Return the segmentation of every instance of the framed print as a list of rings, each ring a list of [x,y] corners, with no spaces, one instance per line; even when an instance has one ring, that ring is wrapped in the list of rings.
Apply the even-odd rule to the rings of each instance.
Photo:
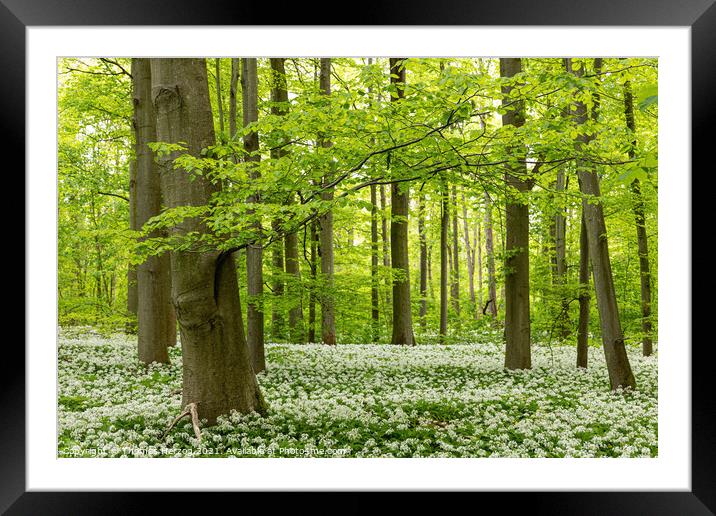
[[[693,298],[691,274],[707,279],[708,265],[692,258],[692,238],[705,238],[709,216],[692,217],[692,192],[707,192],[713,131],[716,9],[711,1],[531,3],[479,6],[458,0],[435,6],[364,5],[348,20],[316,19],[319,6],[114,2],[2,1],[3,125],[6,148],[25,162],[25,351],[7,347],[4,384],[0,507],[9,514],[138,513],[151,497],[188,504],[192,494],[151,494],[146,491],[240,492],[258,491],[410,491],[421,504],[419,491],[463,491],[497,498],[506,495],[540,513],[714,514],[716,509],[711,347],[692,337],[692,312],[706,317],[711,303]],[[371,505],[370,494],[351,493],[351,509]],[[281,25],[278,12],[290,13],[291,25]]]

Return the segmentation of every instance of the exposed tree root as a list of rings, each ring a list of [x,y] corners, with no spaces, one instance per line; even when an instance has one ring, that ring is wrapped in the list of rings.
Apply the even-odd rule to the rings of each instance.
[[[196,438],[200,441],[202,436],[199,425],[199,420],[196,403],[192,402],[192,403],[187,404],[183,411],[180,415],[176,417],[163,434],[161,439],[163,440],[166,436],[171,430],[182,418],[186,416],[191,416],[192,424]]]

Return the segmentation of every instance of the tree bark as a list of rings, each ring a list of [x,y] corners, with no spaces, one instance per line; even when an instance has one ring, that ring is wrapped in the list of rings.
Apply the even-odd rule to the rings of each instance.
[[[634,179],[630,186],[632,194],[632,208],[635,220],[640,268],[640,280],[642,323],[642,350],[643,356],[650,356],[653,352],[651,312],[651,279],[644,205],[639,179]],[[624,105],[626,124],[631,134],[631,143],[628,154],[631,160],[636,158],[636,127],[633,106],[633,97],[630,81],[625,81],[624,86]]]
[[[138,299],[137,284],[137,266],[129,263],[127,277],[127,311],[130,316],[136,318],[137,314]],[[129,220],[130,230],[135,231],[139,229],[136,223],[136,163],[133,158],[129,164]],[[128,330],[135,324],[131,322],[128,326]]]
[[[215,58],[215,79],[216,93],[218,112],[219,123],[220,133],[223,135],[225,129],[224,114],[223,99],[221,81],[221,62],[220,58]]]
[[[497,307],[496,273],[494,251],[492,216],[492,203],[488,194],[485,192],[485,243],[487,259],[488,279],[488,299],[487,303],[489,312],[492,318],[496,319],[498,314]]]
[[[336,342],[335,318],[334,279],[333,216],[332,209],[327,211],[319,218],[320,228],[320,243],[321,271],[323,278],[323,291],[321,297],[322,327],[322,343],[335,346]],[[331,95],[331,58],[321,58],[320,65],[319,85],[321,92],[325,95]],[[325,202],[332,202],[334,195],[334,188],[325,188],[331,179],[328,172],[323,178],[324,187],[320,198]],[[332,142],[321,135],[320,140],[322,146],[327,148],[332,146]]]
[[[627,387],[636,388],[636,383],[629,362],[625,347],[619,316],[607,241],[607,233],[601,201],[599,179],[595,169],[586,159],[580,156],[577,160],[577,172],[582,199],[582,207],[585,219],[590,257],[592,265],[597,307],[599,312],[603,346],[609,375],[611,388]],[[584,124],[587,119],[587,107],[582,101],[575,101],[575,113],[574,118],[577,124]],[[578,157],[585,153],[584,148],[589,142],[592,136],[583,134],[578,136],[575,145]],[[583,73],[581,68],[572,72],[576,76],[580,77]]]
[[[420,303],[419,316],[421,328],[426,329],[427,325],[426,317],[427,313],[427,240],[425,221],[425,196],[421,192],[419,196],[418,209],[418,225],[419,247],[419,282]]]
[[[181,333],[183,371],[182,380],[182,407],[195,402],[199,417],[214,425],[218,416],[228,414],[232,409],[241,412],[265,411],[265,405],[253,371],[240,320],[236,315],[241,310],[233,255],[222,255],[217,251],[171,251],[172,294]],[[205,59],[151,59],[152,97],[156,114],[158,141],[170,143],[187,142],[189,153],[195,156],[215,141]],[[221,187],[211,183],[203,176],[192,178],[186,171],[173,168],[173,161],[179,153],[175,152],[159,158],[163,196],[167,207],[207,205],[211,195]],[[181,237],[191,232],[207,232],[208,228],[198,217],[185,219],[170,230],[171,236]]]
[[[176,344],[175,317],[171,302],[170,256],[165,253],[157,256],[151,256],[137,266],[137,289],[138,355],[141,362],[148,364],[154,362],[169,363],[167,348]],[[152,100],[152,77],[149,59],[136,59],[132,60],[132,70],[135,140],[136,172],[136,192],[135,223],[137,228],[142,228],[149,219],[160,214],[162,201],[160,175],[152,152],[147,144],[157,141],[156,117]]]
[[[247,340],[248,346],[251,351],[254,371],[258,373],[265,370],[264,332],[263,281],[263,249],[260,239],[262,232],[261,220],[255,220],[254,228],[259,238],[256,242],[248,245],[246,249],[247,271]],[[258,120],[258,91],[257,58],[243,58],[241,79],[243,108],[243,123],[245,127]],[[259,177],[258,164],[261,158],[258,154],[259,144],[259,137],[256,131],[244,135],[244,149],[246,153],[245,161],[252,165],[249,169],[249,178],[256,181]],[[256,192],[248,197],[247,202],[257,204],[262,201]]]
[[[456,322],[459,326],[460,308],[460,273],[459,256],[458,233],[458,218],[456,186],[453,183],[451,190],[451,201],[450,205],[452,214],[452,254],[453,258],[452,262],[453,268],[452,273],[451,296],[453,305],[456,315]]]
[[[524,196],[529,190],[527,182],[523,179],[527,171],[523,163],[517,162],[510,165],[504,177],[508,187],[506,203],[505,234],[506,251],[505,268],[505,336],[506,342],[505,367],[509,369],[531,369],[529,285],[529,208]],[[502,116],[503,126],[521,127],[525,123],[524,102],[520,100],[508,100],[512,86],[504,85],[502,89],[503,97],[503,107],[507,110]],[[522,71],[521,58],[500,58],[500,76],[509,79]],[[520,159],[524,159],[526,149],[520,144],[510,152]]]
[[[584,214],[582,214],[580,228],[580,251],[579,274],[579,316],[577,336],[577,367],[588,368],[588,336],[590,304],[589,281],[589,252],[587,230]]]
[[[462,205],[465,253],[467,258],[468,280],[469,292],[471,308],[470,311],[475,319],[477,318],[475,288],[474,283],[475,261],[475,250],[470,239],[468,217],[468,211],[464,191],[461,195]]]
[[[448,249],[449,209],[447,195],[447,183],[442,181],[441,188],[441,212],[440,235],[440,319],[439,338],[441,343],[445,343],[447,333],[448,295],[448,278],[449,274],[448,267]]]
[[[308,342],[313,343],[317,342],[315,329],[316,325],[316,289],[318,262],[318,234],[317,221],[313,220],[310,224],[310,256],[311,288],[309,292],[309,309],[308,332]]]
[[[272,256],[272,287],[271,332],[272,342],[282,341],[285,337],[285,321],[284,312],[282,304],[284,295],[284,247],[282,241],[277,241],[271,246]],[[272,231],[278,233],[281,231],[280,222],[277,220],[272,220]]]
[[[383,249],[383,265],[387,271],[391,267],[390,258],[390,245],[388,229],[388,217],[386,216],[387,208],[387,198],[385,185],[381,184],[380,187],[381,224],[381,237]],[[387,307],[391,306],[391,288],[385,287],[385,310],[387,311]]]
[[[372,340],[376,343],[379,339],[380,322],[379,315],[379,292],[378,269],[379,264],[378,249],[378,221],[377,186],[373,184],[370,186],[371,206],[371,310]]]
[[[412,321],[410,290],[408,242],[409,190],[408,183],[391,183],[391,257],[392,267],[397,273],[393,278],[393,329],[391,343],[401,345],[415,345]],[[391,102],[398,103],[404,98],[406,77],[405,68],[405,58],[390,58],[390,80],[396,87],[397,91],[391,98]]]

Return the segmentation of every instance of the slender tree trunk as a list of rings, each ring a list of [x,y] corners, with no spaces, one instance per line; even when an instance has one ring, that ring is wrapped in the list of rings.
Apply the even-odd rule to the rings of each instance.
[[[260,219],[256,219],[253,226],[259,239],[246,247],[247,272],[247,342],[251,353],[254,371],[258,373],[265,370],[263,286],[263,250],[261,240],[262,228]],[[257,58],[243,58],[241,79],[243,108],[243,123],[245,127],[258,120],[258,91]],[[257,132],[252,132],[244,136],[244,149],[247,153],[245,161],[253,165],[249,170],[249,177],[253,180],[259,179],[258,165],[261,158],[258,154],[259,144],[259,137]],[[261,201],[257,192],[248,197],[247,202],[257,204]],[[250,216],[255,217],[254,213],[250,211]]]
[[[175,317],[171,302],[170,256],[165,253],[158,256],[151,256],[137,267],[138,317],[138,350],[139,360],[146,364],[153,362],[169,363],[167,347],[176,344]],[[132,64],[136,170],[136,194],[135,221],[137,228],[141,228],[152,217],[160,214],[162,201],[161,182],[154,156],[146,143],[157,141],[156,117],[152,101],[152,77],[149,59],[133,59]]]
[[[378,222],[377,185],[370,185],[371,205],[371,310],[372,340],[376,343],[379,339],[380,320],[379,311],[379,292],[378,269],[379,261],[378,252]]]
[[[137,272],[136,265],[129,264],[127,278],[127,311],[130,316],[136,318],[137,314],[138,299],[137,284]],[[129,164],[129,173],[130,177],[129,184],[129,218],[130,230],[134,231],[138,230],[136,222],[136,163],[133,158]],[[129,323],[128,328],[129,331],[134,325],[134,323]]]
[[[496,276],[493,235],[492,216],[492,203],[488,194],[486,192],[485,197],[485,242],[487,259],[488,277],[488,299],[487,303],[490,315],[493,319],[497,319],[497,299]]]
[[[315,220],[310,223],[310,256],[311,288],[309,292],[309,310],[308,333],[308,342],[313,343],[317,342],[315,329],[316,325],[316,289],[318,262],[318,232],[317,223]]]
[[[470,310],[474,318],[477,318],[475,288],[474,283],[475,261],[475,250],[472,245],[469,232],[468,213],[464,191],[461,195],[462,203],[463,220],[464,242],[467,257],[468,279],[470,300],[471,306]]]
[[[426,329],[427,325],[426,317],[427,311],[427,239],[425,223],[425,198],[421,191],[419,196],[418,211],[418,225],[419,247],[419,282],[420,304],[419,315],[421,328]]]
[[[505,367],[509,369],[531,369],[529,285],[529,207],[524,197],[530,188],[522,177],[527,172],[525,164],[517,162],[511,165],[511,169],[504,174],[508,188],[506,206],[505,233],[506,249],[505,272],[505,336],[506,342]],[[503,109],[507,110],[502,116],[503,126],[521,127],[525,121],[524,105],[523,101],[508,100],[512,86],[504,85],[502,89],[503,97]],[[500,58],[500,75],[505,78],[513,77],[522,71],[521,58]],[[522,160],[525,155],[525,150],[521,143],[513,149],[513,154]]]
[[[560,168],[557,173],[555,188],[558,204],[557,212],[554,216],[553,221],[554,226],[555,268],[554,284],[559,290],[560,306],[560,310],[557,323],[559,328],[558,333],[564,339],[569,338],[571,322],[569,318],[568,305],[569,301],[564,291],[564,287],[566,283],[567,264],[566,259],[566,221],[565,212],[561,205],[561,200],[566,189],[565,172],[563,168]]]
[[[383,265],[386,270],[389,270],[391,266],[390,259],[390,245],[387,222],[388,217],[386,216],[387,208],[387,198],[385,185],[380,184],[380,191],[381,213],[381,236],[383,248]],[[385,311],[391,304],[391,290],[390,286],[386,286],[385,291]]]
[[[639,179],[635,179],[631,184],[633,212],[635,219],[640,267],[641,304],[642,318],[642,351],[644,356],[649,356],[653,353],[651,311],[651,280],[644,206]],[[632,161],[636,156],[636,128],[634,115],[632,90],[630,81],[625,81],[624,86],[624,105],[626,124],[632,135],[632,140],[629,150],[629,156]]]
[[[441,212],[440,235],[440,324],[439,335],[441,343],[445,342],[447,333],[448,295],[448,252],[449,248],[448,243],[449,213],[449,209],[447,195],[447,185],[444,181],[441,186]]]
[[[588,368],[588,340],[589,320],[590,304],[589,281],[589,251],[587,233],[587,229],[584,214],[582,214],[580,228],[580,251],[579,274],[579,318],[577,336],[577,367]]]
[[[453,304],[456,314],[456,322],[459,326],[460,316],[460,270],[459,257],[458,234],[458,218],[456,186],[453,183],[451,190],[451,201],[450,205],[452,214],[452,251],[453,258],[452,263],[453,267],[452,274],[451,295]]]
[[[477,317],[479,317],[481,313],[480,311],[483,305],[483,275],[482,252],[482,229],[479,218],[477,221],[477,235],[476,240],[477,258],[477,272],[478,276],[477,287]]]
[[[409,183],[391,183],[391,260],[393,269],[397,272],[393,279],[393,321],[392,344],[415,345],[412,321],[410,290],[408,243]],[[404,98],[405,76],[405,58],[390,58],[390,81],[397,87],[397,92],[391,98],[391,102],[398,103]]]
[[[215,81],[217,102],[219,122],[220,132],[223,135],[225,129],[224,116],[223,99],[221,81],[221,62],[220,58],[215,58]]]
[[[320,226],[320,243],[321,271],[324,282],[321,298],[322,324],[322,343],[335,346],[336,342],[335,320],[334,277],[333,219],[333,213],[331,208],[319,218]],[[331,95],[331,58],[321,58],[319,83],[321,92],[325,95]],[[324,187],[331,181],[330,172],[323,176],[324,188],[320,198],[325,202],[333,201],[334,194],[334,188]],[[327,148],[332,146],[332,142],[321,135],[320,140],[323,147]]]
[[[583,158],[577,158],[577,172],[582,199],[582,207],[586,223],[590,258],[592,265],[597,306],[599,312],[603,346],[609,375],[611,388],[626,387],[636,388],[636,383],[629,363],[620,322],[607,241],[607,233],[601,201],[599,179],[594,166]],[[575,101],[575,122],[582,125],[587,119],[587,107],[582,101]],[[582,154],[584,148],[589,142],[592,136],[584,134],[578,136],[575,145],[578,156]],[[576,76],[580,76],[584,73],[581,68],[572,72]]]
[[[235,315],[241,311],[233,256],[213,251],[189,251],[171,251],[172,295],[181,332],[183,371],[182,406],[195,402],[199,417],[214,425],[218,417],[234,410],[244,413],[266,410],[253,370],[240,319]],[[157,140],[168,143],[187,142],[189,153],[195,156],[215,141],[205,59],[151,59],[152,93],[157,122]],[[205,205],[220,186],[209,182],[203,175],[193,178],[184,170],[174,169],[173,162],[179,152],[159,158],[164,201],[168,207]],[[193,232],[205,233],[209,230],[199,218],[186,218],[170,230],[171,236],[178,238]]]
[[[231,58],[231,65],[230,96],[229,113],[229,117],[230,137],[235,137],[237,130],[237,87],[239,83],[240,72],[241,66],[239,58]]]
[[[272,293],[271,334],[273,342],[282,341],[285,337],[285,321],[284,312],[282,304],[284,296],[284,251],[282,241],[277,241],[271,246],[272,254]],[[280,222],[275,219],[272,222],[272,231],[278,234],[281,230]]]

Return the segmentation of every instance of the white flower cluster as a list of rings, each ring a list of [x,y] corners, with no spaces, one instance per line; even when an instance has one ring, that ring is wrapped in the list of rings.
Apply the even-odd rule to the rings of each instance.
[[[116,457],[270,456],[413,457],[654,457],[657,453],[657,356],[643,358],[636,347],[628,350],[638,386],[636,391],[610,393],[604,357],[601,348],[589,348],[589,370],[576,369],[574,346],[533,346],[533,370],[509,372],[502,369],[503,346],[494,342],[406,347],[387,345],[342,345],[338,346],[267,344],[267,370],[257,376],[269,409],[268,415],[231,413],[215,426],[204,429],[201,443],[196,440],[190,422],[184,419],[162,440],[161,435],[181,409],[181,347],[170,349],[171,364],[144,367],[137,361],[134,341],[122,335],[105,338],[90,334],[69,336],[61,333],[59,348],[59,456]]]

